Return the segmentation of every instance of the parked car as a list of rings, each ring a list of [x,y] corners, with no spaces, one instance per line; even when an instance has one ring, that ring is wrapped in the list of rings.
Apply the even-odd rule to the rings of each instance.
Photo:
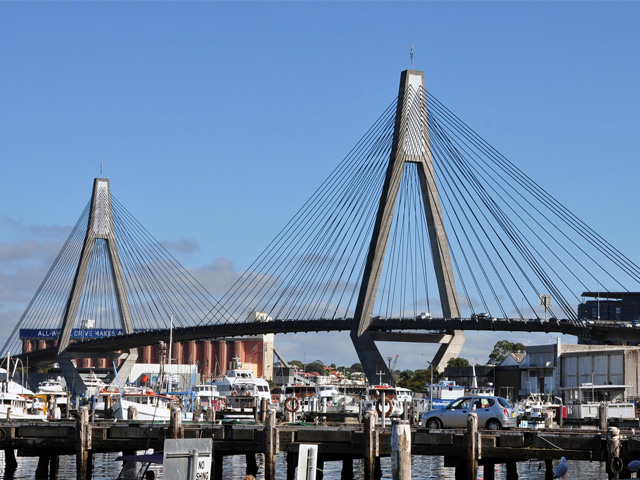
[[[466,428],[468,414],[474,411],[478,416],[478,427],[493,430],[516,427],[517,423],[516,413],[512,406],[505,398],[493,396],[476,395],[462,397],[452,401],[449,405],[441,409],[425,412],[422,417],[422,425],[430,429],[453,428]]]
[[[478,320],[487,319],[489,318],[489,314],[485,312],[481,313],[475,313],[471,315],[471,319],[474,320]]]

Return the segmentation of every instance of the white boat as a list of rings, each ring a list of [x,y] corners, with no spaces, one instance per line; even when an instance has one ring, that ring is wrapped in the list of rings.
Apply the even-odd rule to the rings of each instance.
[[[241,363],[238,358],[234,358],[229,368],[224,376],[218,377],[210,383],[215,386],[221,397],[250,396],[257,397],[259,402],[263,399],[266,399],[268,404],[271,403],[271,395],[269,385],[267,381],[261,378],[255,378],[252,371],[248,369],[243,369]]]
[[[86,388],[85,398],[90,398],[93,396],[98,396],[100,392],[107,388],[107,384],[99,378],[92,369],[89,375],[90,376],[83,378]]]
[[[63,386],[61,377],[54,378],[56,379],[50,378],[39,383],[36,395],[42,395],[49,399],[51,398],[55,400],[55,405],[59,407],[67,404],[67,399],[68,393],[65,387]]]
[[[119,395],[113,395],[113,411],[115,419],[124,420],[128,420],[128,411],[130,406],[135,406],[137,410],[139,420],[166,421],[170,420],[171,407],[174,403],[174,399],[169,396],[158,394],[148,389],[143,389],[135,392],[124,392]]]

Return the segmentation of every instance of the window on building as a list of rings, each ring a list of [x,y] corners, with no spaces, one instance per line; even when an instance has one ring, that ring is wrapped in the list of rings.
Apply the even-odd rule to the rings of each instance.
[[[616,320],[621,320],[621,308],[620,306],[616,306],[615,308],[615,312]]]

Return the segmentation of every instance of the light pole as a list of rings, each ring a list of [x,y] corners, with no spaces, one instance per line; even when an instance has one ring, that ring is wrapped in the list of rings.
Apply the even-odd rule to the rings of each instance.
[[[422,359],[422,370],[424,370],[424,353],[421,353]]]
[[[430,390],[429,388],[430,396],[430,400],[429,411],[433,410],[433,367],[432,362],[431,362],[427,360],[428,365],[429,363],[430,373]]]

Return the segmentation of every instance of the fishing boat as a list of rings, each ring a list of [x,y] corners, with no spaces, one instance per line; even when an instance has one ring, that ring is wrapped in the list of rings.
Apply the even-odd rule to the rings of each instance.
[[[367,391],[367,395],[365,401],[365,410],[375,409],[381,417],[384,411],[384,417],[397,417],[402,416],[405,409],[412,406],[412,393],[409,389],[401,387],[393,387],[385,384],[370,386]]]
[[[33,408],[33,402],[24,396],[9,392],[0,392],[0,419],[23,419],[42,420],[46,418],[46,416],[43,409]]]
[[[129,392],[123,392],[113,397],[113,414],[116,419],[124,420],[128,419],[128,411],[130,406],[135,406],[137,410],[139,420],[166,421],[170,421],[171,407],[175,402],[173,397],[156,393],[146,387],[138,390]]]
[[[193,386],[193,394],[197,403],[202,408],[207,409],[211,407],[218,409],[220,404],[220,393],[215,385],[211,384],[201,384]]]

